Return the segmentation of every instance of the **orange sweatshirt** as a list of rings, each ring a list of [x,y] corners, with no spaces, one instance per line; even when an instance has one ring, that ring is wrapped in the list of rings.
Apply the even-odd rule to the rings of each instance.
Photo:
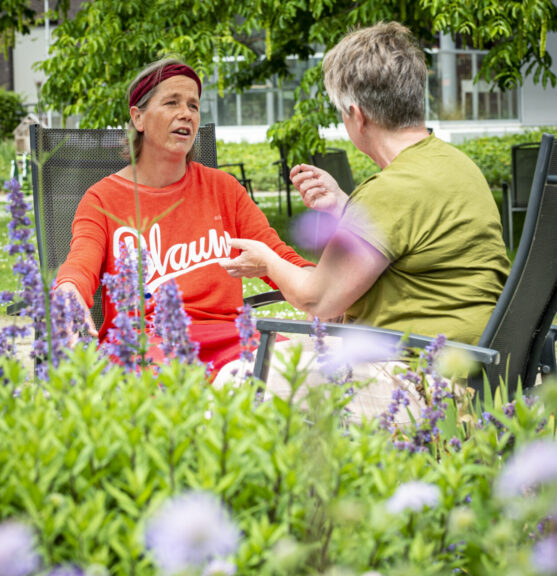
[[[207,337],[209,347],[214,346],[215,331],[222,332],[224,347],[229,349],[233,323],[243,302],[241,279],[233,278],[217,264],[219,259],[236,256],[238,251],[228,249],[227,238],[248,238],[264,242],[283,258],[299,266],[312,265],[284,243],[270,226],[265,216],[234,177],[222,171],[191,162],[182,180],[160,189],[138,185],[141,220],[148,223],[141,236],[141,243],[149,252],[146,292],[154,294],[160,285],[174,277],[182,293],[185,309],[192,318],[194,334],[196,324],[215,325],[214,330],[198,327],[203,360],[203,340]],[[104,272],[114,274],[121,241],[130,247],[137,247],[137,233],[134,226],[135,218],[134,184],[118,175],[111,175],[101,180],[89,189],[79,204],[72,227],[73,235],[69,255],[58,271],[57,283],[70,282],[76,285],[88,305],[92,306],[94,293]],[[117,311],[103,287],[102,296],[105,321],[99,331],[100,341],[104,339]],[[146,301],[146,319],[154,313],[154,297]],[[180,204],[158,221],[151,222],[180,200]],[[117,218],[119,222],[98,210],[97,206]],[[211,358],[218,368],[219,358]]]

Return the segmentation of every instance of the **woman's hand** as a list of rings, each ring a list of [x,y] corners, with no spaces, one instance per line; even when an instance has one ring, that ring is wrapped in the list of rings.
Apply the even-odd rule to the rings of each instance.
[[[89,309],[86,304],[82,296],[76,286],[70,282],[64,282],[55,288],[59,291],[63,292],[68,299],[69,294],[73,294],[84,312],[84,321],[87,327],[88,334],[95,338],[99,336],[97,331]],[[72,337],[71,344],[72,348],[77,343],[79,335],[77,333]]]
[[[347,201],[348,197],[341,189],[335,179],[327,172],[314,166],[305,164],[293,166],[290,172],[290,178],[293,184],[300,193],[304,203],[307,207],[316,210],[330,213],[338,219],[341,215],[344,207]]]
[[[256,277],[260,277],[268,275],[268,266],[270,261],[274,258],[281,259],[272,249],[262,242],[248,239],[231,239],[229,242],[230,247],[238,249],[242,251],[240,255],[235,258],[219,262],[222,267],[233,277],[246,277],[251,278]]]

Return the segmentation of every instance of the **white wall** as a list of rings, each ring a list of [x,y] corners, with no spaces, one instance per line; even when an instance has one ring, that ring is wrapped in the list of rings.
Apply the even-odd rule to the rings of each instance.
[[[553,88],[549,82],[545,89],[541,83],[535,85],[531,75],[524,82],[521,93],[521,118],[523,126],[544,126],[557,125],[557,87]],[[553,59],[552,69],[553,73],[557,75],[557,33],[550,33],[547,38],[547,45],[546,49],[551,55]]]
[[[44,82],[45,78],[44,72],[38,72],[32,68],[33,63],[40,61],[46,58],[46,45],[44,27],[32,29],[31,34],[25,35],[16,35],[16,43],[13,51],[14,67],[14,91],[20,94],[24,97],[26,104],[37,104],[37,81]]]

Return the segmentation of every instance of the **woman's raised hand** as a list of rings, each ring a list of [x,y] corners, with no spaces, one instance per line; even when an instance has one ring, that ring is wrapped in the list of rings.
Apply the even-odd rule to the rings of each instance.
[[[73,294],[84,311],[84,320],[88,330],[88,334],[95,338],[99,336],[97,331],[89,309],[86,304],[82,296],[76,286],[70,282],[64,282],[56,287],[56,290],[64,293],[68,297],[69,294]],[[78,334],[75,334],[72,339],[71,346],[73,347],[77,342],[78,338]]]
[[[316,210],[330,213],[337,218],[340,218],[343,209],[347,201],[348,197],[341,189],[335,179],[327,172],[312,165],[300,164],[293,167],[290,172],[290,178],[293,184],[300,193],[304,203],[307,207]]]

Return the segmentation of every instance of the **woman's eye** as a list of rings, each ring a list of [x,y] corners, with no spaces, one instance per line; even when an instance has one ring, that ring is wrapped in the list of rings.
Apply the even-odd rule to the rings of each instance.
[[[176,101],[174,100],[169,100],[171,101],[167,101],[166,104],[169,105],[175,105],[176,103]]]

